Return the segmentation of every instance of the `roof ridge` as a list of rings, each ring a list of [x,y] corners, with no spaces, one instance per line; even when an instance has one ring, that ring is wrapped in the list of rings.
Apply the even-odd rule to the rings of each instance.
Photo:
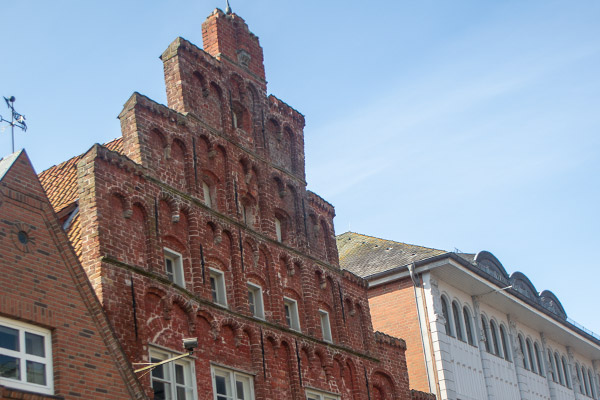
[[[429,247],[414,244],[387,239],[380,238],[375,236],[358,233],[356,232],[348,231],[336,236],[337,237],[348,234],[352,234],[364,237],[375,239],[380,241],[396,243],[401,245],[405,245],[424,249],[431,250],[439,251],[448,252],[447,250],[440,249]]]

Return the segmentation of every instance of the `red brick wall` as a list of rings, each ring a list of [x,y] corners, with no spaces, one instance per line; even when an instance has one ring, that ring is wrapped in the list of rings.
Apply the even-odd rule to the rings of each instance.
[[[52,358],[55,394],[64,398],[109,399],[141,398],[143,395],[110,330],[99,303],[87,280],[86,276],[69,245],[65,234],[61,229],[26,155],[22,153],[1,181],[0,196],[0,316],[21,321],[51,330],[52,340]],[[46,396],[37,397],[6,388],[0,388],[0,399],[53,398]],[[17,236],[21,230],[29,236],[25,244]]]
[[[95,145],[77,165],[83,262],[120,341],[132,362],[147,361],[150,344],[181,351],[181,337],[196,336],[200,344],[194,364],[199,393],[211,397],[210,364],[217,363],[253,373],[256,399],[303,399],[306,386],[341,394],[342,399],[366,399],[375,393],[382,399],[409,399],[409,392],[403,340],[373,334],[365,281],[340,270],[333,226],[334,207],[306,188],[304,168],[303,116],[283,102],[266,94],[260,46],[241,18],[215,12],[202,27],[206,52],[179,37],[162,55],[169,108],[136,93],[128,100],[121,115],[124,156]],[[182,254],[185,288],[170,283],[165,273],[163,249],[167,247]],[[228,309],[212,304],[208,272],[210,267],[221,270],[225,275]],[[265,322],[250,316],[246,282],[260,283],[265,293]],[[298,300],[301,333],[292,332],[285,327],[283,295]],[[318,309],[329,311],[334,343],[329,345],[322,340]],[[248,68],[232,59],[240,48],[252,56]],[[276,239],[275,217],[282,223],[282,244]],[[205,206],[203,183],[208,184],[212,206]],[[142,380],[150,394],[149,376]]]
[[[421,338],[413,285],[411,279],[408,278],[369,289],[369,301],[374,329],[405,340],[407,346],[406,355],[407,365],[411,388],[422,391],[429,391],[423,346]]]

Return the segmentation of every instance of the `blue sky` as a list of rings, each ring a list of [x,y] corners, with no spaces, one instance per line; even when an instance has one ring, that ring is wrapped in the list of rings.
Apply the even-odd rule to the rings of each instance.
[[[306,115],[305,141],[308,187],[336,206],[336,233],[351,231],[435,248],[473,252],[486,249],[495,254],[509,272],[518,270],[528,275],[538,290],[551,289],[560,299],[570,317],[600,334],[600,315],[595,306],[596,283],[600,280],[600,269],[595,254],[600,244],[600,156],[600,23],[599,1],[380,1],[376,2],[231,0],[233,8],[260,38],[264,51],[269,91]],[[201,23],[215,7],[224,8],[224,1],[195,0],[102,2],[24,0],[0,5],[2,16],[0,96],[16,96],[16,109],[27,116],[28,133],[16,133],[17,148],[25,146],[38,172],[121,134],[117,116],[134,90],[166,104],[160,54],[179,35],[201,46]],[[10,153],[10,132],[0,133],[0,153]],[[9,117],[5,107],[0,104],[0,116]]]

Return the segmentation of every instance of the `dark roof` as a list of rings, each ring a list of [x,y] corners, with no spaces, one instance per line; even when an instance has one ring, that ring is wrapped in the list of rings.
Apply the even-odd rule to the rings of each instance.
[[[361,277],[365,277],[436,256],[448,253],[447,251],[382,239],[351,232],[347,232],[337,236],[337,244],[339,255],[340,267],[349,271]]]

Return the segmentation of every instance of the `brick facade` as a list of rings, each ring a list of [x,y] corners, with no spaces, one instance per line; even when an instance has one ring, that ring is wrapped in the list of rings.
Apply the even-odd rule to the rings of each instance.
[[[241,17],[215,10],[202,25],[204,50],[178,37],[161,56],[164,66],[168,106],[161,105],[135,92],[119,114],[123,137],[103,146],[95,145],[87,153],[43,172],[40,176],[53,206],[66,223],[66,230],[130,362],[148,362],[152,347],[181,353],[181,338],[198,337],[199,346],[194,359],[195,380],[199,399],[213,399],[211,367],[220,366],[251,375],[256,399],[305,399],[306,387],[338,395],[343,399],[410,399],[404,340],[373,332],[365,281],[340,268],[333,227],[334,208],[306,188],[304,164],[303,116],[279,99],[267,95],[261,46]],[[264,319],[255,318],[249,309],[248,282],[260,286],[264,294]],[[223,274],[227,307],[214,303],[210,276],[215,270]],[[181,255],[182,277],[177,285],[165,270],[165,253]],[[284,311],[284,297],[297,301],[300,330],[289,329]],[[322,337],[320,309],[329,313],[332,336],[331,344]],[[140,378],[152,398],[150,375]]]
[[[419,320],[413,284],[410,278],[400,280],[378,286],[368,291],[369,303],[374,329],[405,340],[407,346],[406,355],[407,367],[410,378],[410,386],[414,389],[428,392],[429,390],[422,338],[420,332]]]
[[[10,363],[6,364],[7,334],[17,324],[24,324],[47,331],[50,335],[51,344],[45,350],[45,356],[50,357],[45,368],[53,368],[53,374],[46,376],[47,386],[53,386],[47,394],[35,394],[36,385],[29,385],[28,390],[14,387],[25,380],[24,375],[17,379],[3,379],[0,383],[0,399],[105,399],[146,398],[116,338],[77,258],[70,245],[34,172],[26,153],[22,151],[8,157],[0,163],[0,271],[0,313],[2,329],[2,378],[11,377]]]

